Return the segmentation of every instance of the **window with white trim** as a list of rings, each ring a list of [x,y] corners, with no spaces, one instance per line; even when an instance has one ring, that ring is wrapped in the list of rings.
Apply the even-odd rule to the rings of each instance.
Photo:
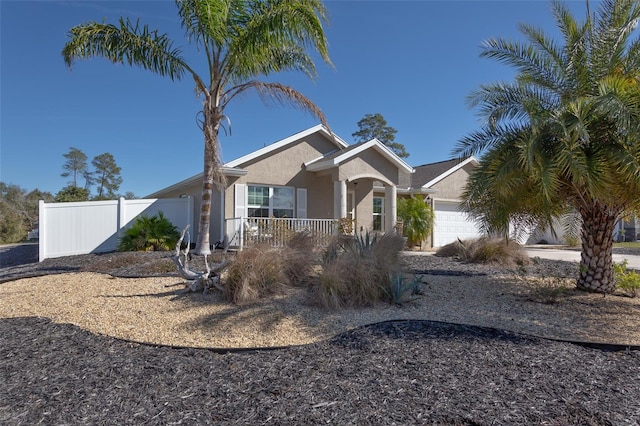
[[[294,218],[294,188],[290,187],[276,187],[252,185],[247,185],[247,205],[249,217],[261,217]]]
[[[384,206],[384,197],[377,197],[373,196],[373,230],[383,232],[384,230],[385,217]]]

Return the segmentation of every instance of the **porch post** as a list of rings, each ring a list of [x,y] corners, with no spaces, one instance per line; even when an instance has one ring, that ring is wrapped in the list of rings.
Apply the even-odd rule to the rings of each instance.
[[[385,197],[384,201],[385,205],[385,233],[392,233],[396,225],[397,219],[397,189],[395,185],[389,185],[385,187]]]
[[[334,219],[339,219],[347,217],[347,190],[346,181],[342,180],[334,181]]]

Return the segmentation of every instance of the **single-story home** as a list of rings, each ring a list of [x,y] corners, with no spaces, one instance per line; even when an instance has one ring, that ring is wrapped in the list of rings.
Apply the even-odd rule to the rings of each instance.
[[[350,145],[320,124],[224,164],[222,169],[227,179],[226,187],[214,189],[211,219],[210,242],[223,241],[232,245],[238,240],[238,233],[246,235],[263,230],[261,221],[277,218],[290,227],[331,227],[340,219],[352,221],[355,229],[364,229],[385,232],[393,230],[397,223],[396,208],[397,198],[415,193],[428,197],[436,212],[436,223],[431,245],[436,247],[461,238],[479,235],[477,227],[468,221],[457,209],[459,196],[476,161],[472,158],[462,162],[455,160],[425,165],[413,168],[377,139]],[[147,198],[173,198],[191,196],[194,201],[194,225],[199,221],[202,173],[150,194]]]

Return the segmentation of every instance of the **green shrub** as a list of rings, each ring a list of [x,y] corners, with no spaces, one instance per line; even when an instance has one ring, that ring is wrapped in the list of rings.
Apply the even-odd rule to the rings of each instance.
[[[118,251],[164,251],[174,249],[179,239],[180,235],[176,227],[164,216],[160,211],[157,216],[148,217],[144,215],[137,218],[132,226],[126,230],[118,245]]]
[[[367,233],[359,236],[338,236],[329,244],[323,256],[323,265],[321,273],[314,290],[316,303],[327,308],[337,308],[357,306],[370,306],[379,301],[390,300],[390,276],[398,273],[401,269],[400,265],[399,254],[403,246],[403,240],[399,235],[386,234],[382,236],[371,236]]]
[[[523,264],[527,264],[529,261],[528,257],[519,244],[512,240],[507,241],[503,239],[482,237],[482,238],[466,240],[463,241],[459,240],[444,246],[436,251],[436,256],[447,257],[452,257],[464,261],[474,263],[495,263],[503,265]]]
[[[616,282],[616,287],[631,297],[636,297],[640,292],[640,274],[636,271],[627,269],[628,262],[626,259],[622,262],[613,264],[614,274],[614,278]]]
[[[431,233],[435,219],[435,215],[431,206],[427,204],[423,198],[413,194],[410,198],[402,198],[398,200],[397,211],[398,217],[403,223],[403,234],[407,237],[409,246],[418,245],[428,238]]]
[[[571,247],[577,247],[580,245],[581,241],[579,237],[574,235],[566,234],[565,233],[564,238],[565,240],[567,245]]]

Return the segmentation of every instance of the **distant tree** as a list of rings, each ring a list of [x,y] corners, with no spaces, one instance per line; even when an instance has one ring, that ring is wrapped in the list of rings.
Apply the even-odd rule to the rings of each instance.
[[[39,219],[39,201],[41,200],[45,202],[54,202],[54,196],[50,192],[42,191],[38,189],[34,189],[26,194],[24,201],[24,206],[26,214],[25,218],[28,226],[28,230],[34,229],[38,223]]]
[[[89,188],[91,184],[91,174],[88,170],[87,165],[87,157],[84,152],[74,147],[70,147],[69,152],[62,155],[67,159],[63,165],[64,172],[60,174],[63,177],[67,177],[72,176],[72,180],[68,183],[76,188],[77,185],[78,176],[82,176],[85,180],[85,188]]]
[[[359,130],[352,134],[356,141],[357,142],[365,142],[375,138],[377,139],[388,147],[397,155],[402,158],[406,158],[410,155],[406,150],[404,145],[395,141],[395,135],[398,131],[392,127],[388,126],[386,121],[380,113],[374,114],[367,114],[357,123]]]
[[[84,188],[76,187],[72,185],[69,185],[65,187],[55,195],[55,202],[71,202],[88,201],[90,193],[88,189]]]
[[[52,201],[53,197],[50,193],[36,190],[29,192],[15,184],[6,184],[0,181],[0,219],[0,243],[12,243],[21,241],[25,239],[28,232],[35,227],[38,221],[39,211],[39,200]]]
[[[116,163],[112,154],[108,153],[104,153],[97,156],[92,160],[92,164],[96,170],[93,173],[94,181],[97,186],[95,200],[106,199],[111,199],[116,198],[116,192],[119,188],[122,182],[122,179],[120,175],[121,169]]]
[[[0,243],[13,243],[23,240],[26,236],[26,231],[23,220],[24,216],[24,200],[25,190],[14,184],[6,184],[0,181],[0,216],[3,220],[0,220]]]
[[[138,198],[133,192],[129,191],[127,191],[122,197],[129,200],[133,199],[137,199]]]

